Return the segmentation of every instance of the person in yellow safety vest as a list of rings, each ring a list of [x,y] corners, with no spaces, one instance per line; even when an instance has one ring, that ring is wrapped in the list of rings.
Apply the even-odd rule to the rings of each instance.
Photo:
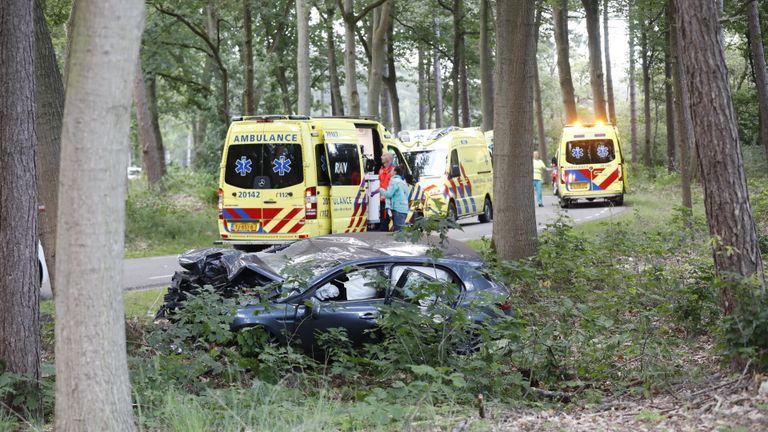
[[[543,207],[542,189],[543,181],[547,168],[543,161],[539,157],[539,152],[534,150],[533,155],[533,183],[536,199],[539,207]]]
[[[379,176],[380,190],[388,189],[390,181],[394,173],[394,167],[392,166],[393,156],[390,152],[384,152],[381,157],[382,165],[379,171]],[[390,222],[389,212],[391,205],[391,201],[385,199],[384,194],[380,194],[381,205],[380,210],[381,214],[379,228],[380,231],[389,231],[389,220]]]

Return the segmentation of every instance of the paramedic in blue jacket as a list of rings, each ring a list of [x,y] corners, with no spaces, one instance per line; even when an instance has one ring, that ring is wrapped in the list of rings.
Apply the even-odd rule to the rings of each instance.
[[[392,212],[392,217],[394,224],[394,231],[399,231],[404,227],[406,218],[409,210],[408,202],[409,188],[403,177],[404,169],[400,166],[396,166],[394,170],[394,174],[391,179],[387,188],[382,190],[382,194],[386,199]]]

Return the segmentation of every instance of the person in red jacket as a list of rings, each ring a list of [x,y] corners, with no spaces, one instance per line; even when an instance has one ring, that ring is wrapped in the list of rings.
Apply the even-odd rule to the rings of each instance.
[[[379,176],[380,190],[383,190],[389,187],[390,180],[394,174],[394,167],[392,166],[393,158],[392,153],[384,152],[381,157],[382,165],[379,171]],[[387,205],[387,201],[382,193],[380,196],[381,205],[380,207],[381,215],[379,229],[381,231],[389,231],[389,209]]]

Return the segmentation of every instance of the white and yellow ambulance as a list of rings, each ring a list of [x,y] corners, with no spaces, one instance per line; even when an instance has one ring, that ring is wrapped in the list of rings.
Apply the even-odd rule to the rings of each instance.
[[[478,216],[481,222],[490,222],[493,216],[493,170],[491,156],[483,133],[476,129],[463,129],[455,127],[435,129],[425,138],[403,142],[402,147],[404,157],[416,181],[416,185],[411,192],[410,201],[412,217],[437,214],[453,220],[467,217]]]
[[[557,162],[557,189],[561,207],[566,208],[576,201],[584,199],[590,201],[597,199],[607,200],[616,205],[622,205],[627,188],[626,175],[618,130],[614,125],[598,122],[594,124],[581,124],[567,125],[564,129],[556,154]]]
[[[242,249],[254,249],[261,245],[273,245],[331,233],[366,231],[370,222],[378,222],[378,195],[372,198],[369,194],[374,188],[369,188],[366,173],[377,173],[383,150],[394,152],[398,162],[404,159],[395,145],[395,140],[380,123],[365,118],[311,118],[304,116],[273,115],[235,118],[230,126],[225,143],[220,167],[218,224],[221,244],[229,244]],[[374,208],[369,212],[369,201]]]

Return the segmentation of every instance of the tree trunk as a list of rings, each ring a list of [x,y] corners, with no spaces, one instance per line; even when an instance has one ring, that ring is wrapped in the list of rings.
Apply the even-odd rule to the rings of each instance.
[[[0,363],[4,365],[4,371],[20,374],[27,374],[35,380],[40,378],[39,283],[37,255],[37,231],[38,195],[36,174],[35,97],[35,38],[32,1],[6,1],[0,3],[0,99],[0,193],[0,283]]]
[[[540,158],[545,161],[547,160],[547,149],[544,126],[543,115],[543,110],[541,94],[541,89],[539,77],[538,63],[536,54],[537,48],[533,54],[532,63],[533,61],[534,87],[534,100],[538,142],[538,149],[540,154]],[[534,45],[538,47],[539,32],[541,23],[542,13],[542,6],[539,2],[536,9]]]
[[[440,53],[436,46],[433,51],[433,69],[435,93],[435,128],[439,128],[443,127],[443,114],[444,110],[442,82],[442,71],[440,61]],[[437,18],[433,18],[436,36],[439,40],[440,34],[440,30]]]
[[[535,26],[534,22],[535,0],[526,0],[515,2],[498,2],[497,7],[496,36],[496,74],[494,134],[495,141],[494,156],[494,202],[493,246],[502,261],[518,259],[535,255],[537,250],[537,237],[532,186],[532,159],[525,156],[531,153],[530,144],[533,140],[532,88],[530,84],[533,73],[534,39]]]
[[[553,6],[554,31],[557,54],[557,63],[561,92],[565,114],[565,120],[566,124],[572,124],[578,120],[578,115],[576,107],[574,87],[572,79],[569,56],[568,9],[568,0],[559,0]]]
[[[133,81],[133,93],[135,102],[139,144],[142,152],[142,161],[149,185],[154,187],[159,183],[165,173],[165,160],[161,134],[159,128],[158,116],[156,105],[155,78],[151,77],[145,80],[140,62],[136,63]]]
[[[647,28],[644,27],[641,34],[641,53],[642,65],[641,63],[643,82],[644,112],[644,144],[643,163],[647,168],[651,168],[653,163],[653,143],[651,137],[651,72],[650,57],[649,52]]]
[[[676,20],[679,26],[681,57],[685,74],[684,81],[689,91],[694,135],[697,148],[709,157],[699,157],[704,193],[704,203],[713,243],[713,253],[716,270],[720,275],[727,277],[733,274],[744,276],[756,275],[764,287],[764,273],[755,224],[752,216],[738,135],[736,118],[731,96],[722,42],[722,32],[718,19],[718,10],[713,2],[706,0],[676,0]],[[732,284],[724,283],[721,287],[721,302],[725,315],[733,311],[736,299]]]
[[[588,39],[590,70],[590,79],[592,90],[594,111],[595,119],[604,121],[608,120],[606,113],[606,105],[604,89],[604,82],[600,41],[599,12],[599,0],[581,0],[585,9]]]
[[[762,144],[766,151],[766,155],[768,155],[768,73],[766,70],[766,63],[761,32],[758,5],[756,0],[751,0],[747,5],[747,9],[748,31],[752,56],[753,67],[755,76],[755,82],[758,92],[760,119],[760,137]]]
[[[489,38],[490,36],[489,22],[490,8],[490,0],[480,0],[480,34],[479,38],[481,86],[482,130],[487,131],[493,129],[493,119],[494,115],[493,108],[494,103],[493,100],[493,72],[492,57]]]
[[[637,98],[635,72],[635,25],[635,21],[632,15],[632,2],[630,2],[630,10],[628,14],[629,24],[629,70],[628,72],[630,100],[630,124],[631,146],[631,160],[633,164],[638,162],[640,153],[637,126],[638,128],[637,105]]]
[[[673,173],[676,168],[676,157],[674,109],[674,100],[672,84],[672,71],[670,47],[671,43],[671,15],[669,11],[670,7],[667,10],[667,45],[665,48],[665,101],[666,121],[667,161],[667,167],[668,173]]]
[[[360,116],[360,102],[356,78],[356,64],[355,29],[357,21],[354,20],[354,0],[344,0],[343,6],[343,10],[345,26],[345,52],[344,56],[345,72],[345,85],[347,96],[347,102],[349,109],[349,114],[353,116]]]
[[[394,46],[394,22],[390,19],[387,40],[387,68],[386,83],[389,100],[389,107],[391,111],[392,133],[396,134],[403,129],[400,114],[400,101],[397,86],[397,79],[395,63]]]
[[[297,114],[304,115],[311,115],[311,90],[309,60],[309,8],[306,0],[296,0],[297,26],[297,51],[298,103]]]
[[[35,51],[35,124],[37,141],[36,162],[37,181],[39,193],[38,201],[46,210],[38,214],[38,231],[43,248],[52,290],[55,294],[55,265],[56,261],[55,246],[57,224],[59,167],[61,148],[61,131],[64,106],[64,88],[50,34],[39,1],[34,1]]]
[[[137,62],[143,26],[143,1],[79,0],[74,26],[63,128],[59,220],[63,229],[57,232],[58,261],[56,307],[56,384],[55,427],[57,431],[93,430],[108,431],[133,431],[134,427],[127,362],[122,289],[116,282],[122,279],[127,152],[127,139],[130,122],[131,80]]]
[[[609,14],[608,10],[609,0],[604,0],[603,7],[603,35],[604,45],[605,67],[606,92],[608,107],[608,118],[611,123],[615,125],[617,121],[612,76],[612,67],[610,58],[609,39]]]
[[[692,211],[690,167],[690,150],[693,145],[689,95],[686,86],[682,84],[682,79],[685,75],[682,71],[682,63],[679,59],[679,30],[676,21],[673,0],[668,0],[669,21],[671,26],[670,49],[670,56],[672,65],[673,77],[672,81],[675,98],[674,106],[677,136],[680,158],[679,166],[681,179],[682,206]]]
[[[243,0],[244,37],[244,80],[243,115],[249,116],[254,114],[254,73],[253,50],[252,17],[252,9],[251,4],[252,0]]]
[[[228,72],[220,56],[220,46],[216,43],[212,43],[211,52],[215,64],[214,73],[219,78],[220,84],[220,94],[217,99],[218,125],[216,125],[219,134],[223,140],[230,119],[229,114]],[[214,41],[218,41],[219,27],[218,16],[216,12],[216,7],[211,0],[205,6],[206,20],[206,32],[209,40]]]
[[[386,37],[392,13],[394,0],[386,0],[380,7],[380,11],[378,15],[378,20],[374,20],[372,26],[371,57],[371,63],[368,76],[368,90],[367,101],[368,115],[376,117],[380,116],[379,107],[379,100],[382,88],[382,73],[386,56]]]
[[[458,118],[462,127],[471,127],[468,85],[466,63],[465,40],[465,32],[463,23],[465,12],[464,4],[463,0],[454,0],[453,16],[454,22],[454,56],[456,60],[455,68],[456,74],[456,83],[458,86],[458,103],[457,107],[461,110]],[[458,125],[459,123],[453,123]]]
[[[279,65],[277,68],[277,78],[278,84],[280,88],[281,94],[281,98],[283,105],[283,110],[285,113],[289,113],[293,112],[292,102],[288,84],[287,71],[285,66]]]
[[[419,129],[423,130],[427,128],[427,122],[428,98],[426,84],[425,62],[423,46],[419,45],[418,50],[418,96],[419,118]]]
[[[326,30],[329,70],[329,78],[331,102],[332,116],[344,116],[344,112],[343,103],[338,75],[338,68],[336,54],[335,35],[333,25],[333,18],[335,11],[335,5],[333,1],[327,2],[328,7],[327,11]]]

